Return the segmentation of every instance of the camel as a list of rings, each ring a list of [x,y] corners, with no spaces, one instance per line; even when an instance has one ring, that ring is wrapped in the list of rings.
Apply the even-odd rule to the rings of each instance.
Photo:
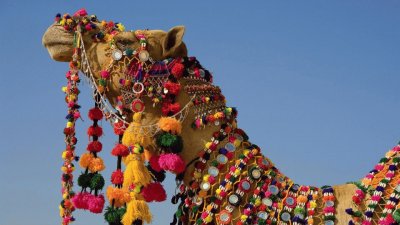
[[[228,203],[228,197],[223,198],[220,209],[212,212],[214,216],[201,218],[201,214],[196,216],[197,220],[186,217],[179,224],[328,224],[397,224],[396,210],[399,196],[396,195],[396,188],[400,177],[396,172],[384,186],[383,197],[377,200],[375,196],[381,183],[397,163],[398,146],[389,151],[385,160],[380,162],[380,167],[371,172],[369,177],[362,180],[362,183],[352,183],[337,185],[332,187],[334,198],[328,199],[325,189],[328,193],[330,188],[317,189],[313,187],[303,186],[293,186],[292,181],[285,181],[287,186],[282,188],[282,196],[272,201],[277,201],[276,207],[281,208],[278,213],[265,215],[255,210],[245,210],[256,187],[254,183],[250,183],[250,192],[242,193],[242,199],[229,215],[229,220],[222,216],[221,211]],[[168,31],[156,30],[146,30],[138,32],[143,36],[138,36],[136,31],[122,31],[114,32],[109,40],[96,40],[92,39],[100,30],[104,30],[104,25],[94,17],[89,17],[82,9],[81,12],[69,18],[76,21],[91,20],[92,27],[86,29],[79,28],[71,29],[57,21],[48,28],[43,37],[42,42],[47,49],[52,59],[61,62],[68,62],[74,59],[74,41],[76,41],[77,33],[82,43],[84,54],[90,64],[90,70],[96,80],[101,78],[101,71],[110,66],[110,61],[113,61],[110,46],[110,41],[134,50],[139,49],[143,43],[141,37],[146,39],[146,50],[148,54],[143,57],[151,57],[153,62],[159,62],[167,59],[188,58],[186,45],[183,41],[185,26],[177,26]],[[193,129],[193,118],[198,118],[198,113],[192,103],[193,96],[184,91],[180,91],[176,96],[176,102],[185,107],[185,119],[181,118],[183,149],[179,154],[187,166],[181,176],[184,185],[189,187],[192,183],[196,157],[204,148],[204,142],[210,139],[216,131],[220,129],[218,125],[202,125],[200,129]],[[304,213],[300,220],[294,216],[294,209],[289,209],[289,219],[282,216],[290,196],[295,200],[300,201],[300,197],[308,196],[306,203],[308,208],[312,198],[316,204],[313,215],[308,212]],[[150,126],[157,123],[163,116],[159,105],[154,105],[154,100],[147,96],[143,96],[144,111],[142,115],[141,126]],[[102,97],[114,108],[118,107],[118,96],[123,95],[120,86],[120,81],[123,75],[116,73],[109,78],[107,90],[101,93]],[[378,204],[367,222],[365,215],[355,215],[358,207],[362,213],[374,199]],[[193,85],[193,79],[180,78],[176,81],[184,88]],[[207,84],[209,88],[220,89],[209,81],[198,79],[196,84]],[[222,170],[214,177],[219,181],[225,177],[230,171]],[[359,207],[354,203],[364,186],[365,197],[360,198]],[[217,186],[213,185],[205,194],[211,196],[216,192]],[[327,198],[335,212],[326,211]],[[132,224],[143,224],[143,218],[138,218]],[[154,147],[150,144],[143,147],[154,152]],[[330,215],[330,213],[335,216],[324,220],[324,214]],[[254,192],[262,197],[269,196],[262,190],[262,194]],[[132,115],[126,117],[127,122],[132,122]],[[194,207],[190,207],[186,213],[190,214]],[[232,189],[237,189],[240,184],[236,184]],[[279,176],[291,180],[281,173]],[[393,207],[388,206],[391,198]],[[87,64],[84,72],[88,73]],[[236,126],[235,119],[231,125]],[[275,172],[280,173],[274,166]],[[239,159],[234,157],[233,162]],[[307,187],[304,191],[301,187]],[[303,209],[307,208],[303,204]]]

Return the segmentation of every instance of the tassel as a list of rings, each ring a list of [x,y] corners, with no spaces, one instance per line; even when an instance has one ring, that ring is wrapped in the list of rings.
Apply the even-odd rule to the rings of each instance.
[[[135,184],[133,185],[138,185],[147,186],[151,181],[151,176],[146,166],[145,166],[141,155],[133,153],[124,158],[124,162],[126,166],[126,168],[124,172],[124,176],[123,187],[128,189],[130,185]]]
[[[152,217],[151,213],[147,204],[144,200],[139,200],[134,197],[131,198],[133,198],[127,205],[126,213],[123,216],[121,221],[123,225],[132,225],[133,222],[138,219],[143,220],[147,223],[151,223]]]
[[[133,121],[130,124],[126,130],[123,135],[122,142],[125,146],[133,146],[138,143],[143,146],[147,146],[151,144],[151,140],[150,137],[144,137],[141,133],[141,125],[142,113],[134,113],[133,117]]]

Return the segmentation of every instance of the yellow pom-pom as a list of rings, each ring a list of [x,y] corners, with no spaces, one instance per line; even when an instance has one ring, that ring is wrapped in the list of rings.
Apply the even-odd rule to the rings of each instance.
[[[261,201],[258,197],[255,201],[255,206],[260,206],[261,205]]]
[[[65,19],[61,19],[63,20],[60,20],[59,24],[63,26],[64,26],[66,22]]]
[[[310,208],[316,208],[317,207],[317,203],[315,201],[311,201],[310,204]]]
[[[236,169],[234,173],[237,177],[238,176],[240,175],[240,170],[238,169]]]
[[[215,189],[217,190],[215,191],[218,196],[221,192],[221,189],[217,188],[219,189]]]
[[[124,25],[123,25],[121,23],[117,24],[117,26],[118,30],[122,32],[126,30],[125,29]]]
[[[209,179],[210,175],[208,174],[207,174],[203,176],[203,181],[207,182]]]
[[[66,127],[69,128],[73,127],[74,125],[74,123],[69,121],[68,123],[67,121]]]
[[[62,87],[62,92],[67,92],[67,87],[65,86]]]
[[[194,176],[196,179],[200,179],[201,177],[201,173],[200,173],[196,171],[194,172]]]
[[[66,159],[66,155],[67,153],[68,152],[64,151],[62,153],[62,159]]]
[[[206,222],[208,223],[212,222],[213,219],[211,215],[208,215],[205,219]]]
[[[246,215],[241,215],[241,217],[240,217],[242,221],[244,221],[249,217]]]
[[[205,144],[205,148],[209,149],[212,143],[213,142],[208,142]]]

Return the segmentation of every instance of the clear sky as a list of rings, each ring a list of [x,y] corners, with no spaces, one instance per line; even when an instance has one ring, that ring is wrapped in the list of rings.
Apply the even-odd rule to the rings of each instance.
[[[386,151],[400,140],[399,118],[400,50],[400,1],[386,1],[210,1],[121,1],[30,1],[0,0],[0,16],[2,27],[0,38],[0,125],[0,225],[53,225],[58,223],[61,153],[64,145],[62,131],[66,109],[61,88],[65,83],[64,75],[68,64],[53,62],[41,44],[42,34],[52,22],[56,13],[72,13],[82,7],[99,18],[123,23],[129,29],[168,29],[176,25],[185,25],[187,29],[184,39],[192,56],[196,56],[206,68],[213,71],[216,84],[221,86],[230,106],[236,106],[239,111],[239,126],[248,133],[252,141],[262,147],[264,153],[288,176],[299,183],[312,185],[339,184],[359,179],[367,173]],[[152,204],[155,225],[169,224],[176,207],[169,205],[168,201],[162,204]],[[108,123],[103,123],[107,135],[102,140],[105,149],[101,154],[107,158],[108,169],[104,176],[108,177],[115,164],[115,159],[108,154],[115,140]],[[105,224],[102,216],[78,212],[76,225],[90,225]],[[87,84],[83,84],[80,100],[83,116],[92,105]],[[79,137],[78,153],[82,153],[87,140],[85,133],[90,121],[79,122]],[[173,192],[173,179],[171,176],[165,184],[170,198]]]

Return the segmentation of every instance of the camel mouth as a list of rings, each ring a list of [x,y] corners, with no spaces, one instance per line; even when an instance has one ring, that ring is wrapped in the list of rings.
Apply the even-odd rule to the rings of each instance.
[[[55,61],[65,62],[70,61],[73,51],[73,38],[74,38],[73,34],[64,30],[62,26],[55,24],[53,24],[53,25],[49,27],[43,36],[42,41],[42,43],[44,46],[48,51],[52,59],[57,60]]]

